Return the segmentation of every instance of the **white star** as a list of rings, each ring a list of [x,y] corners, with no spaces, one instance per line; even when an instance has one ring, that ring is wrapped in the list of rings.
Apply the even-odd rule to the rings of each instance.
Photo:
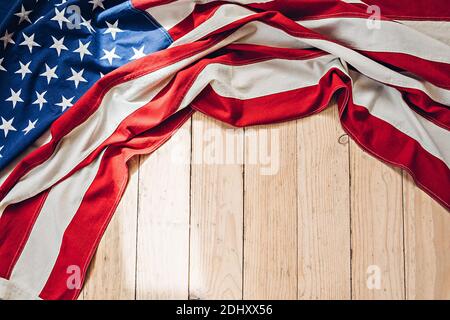
[[[68,49],[64,44],[64,37],[63,37],[60,39],[59,40],[52,36],[53,41],[54,43],[50,48],[56,49],[58,56],[60,56],[62,50],[68,50]]]
[[[39,75],[41,76],[45,76],[47,78],[48,84],[49,84],[52,78],[58,79],[58,75],[57,77],[56,72],[57,66],[53,67],[55,68],[51,68],[46,64],[45,63],[46,71],[43,73]]]
[[[3,42],[3,43],[5,49],[9,43],[14,44],[15,44],[14,40],[12,40],[14,33],[8,33],[8,30],[6,30],[4,36],[0,38]]]
[[[30,52],[31,54],[34,46],[40,47],[42,45],[40,45],[34,41],[34,38],[35,34],[33,34],[30,36],[28,36],[24,33],[22,33],[23,37],[24,37],[24,41],[18,45],[24,45],[28,46]]]
[[[79,53],[81,61],[82,61],[85,55],[92,55],[92,54],[88,49],[89,46],[91,42],[88,42],[85,44],[82,43],[80,39],[79,41],[79,45],[78,49],[74,50],[74,53]]]
[[[40,93],[36,91],[37,100],[32,103],[33,104],[38,104],[39,106],[39,110],[42,110],[43,105],[48,102],[44,97],[47,92],[47,91]]]
[[[91,22],[91,18],[90,20],[86,20],[85,18],[81,17],[83,21],[80,25],[86,27],[90,33],[95,32],[95,30],[92,26]]]
[[[116,20],[114,24],[112,24],[106,21],[106,23],[108,27],[104,34],[111,34],[114,41],[116,37],[117,32],[118,33],[122,32],[124,31],[119,28],[118,27],[118,20]]]
[[[31,63],[31,61],[29,62],[25,65],[20,61],[19,60],[20,67],[21,68],[14,73],[19,74],[21,74],[22,80],[25,78],[26,74],[30,74],[32,73],[29,67]]]
[[[108,60],[110,65],[112,65],[113,59],[120,59],[121,57],[116,54],[115,53],[116,47],[113,48],[113,49],[109,51],[104,49],[103,50],[105,54],[100,60]]]
[[[63,96],[62,95],[62,100],[61,102],[56,104],[56,105],[61,107],[63,109],[60,111],[64,112],[66,108],[73,106],[72,101],[74,98],[74,97],[67,99]]]
[[[64,9],[60,11],[56,8],[55,9],[55,16],[49,20],[56,21],[57,21],[59,25],[60,29],[62,29],[62,25],[64,21],[66,23],[70,23],[70,21],[64,16],[65,14],[65,7]]]
[[[78,73],[76,72],[71,68],[72,76],[66,80],[70,81],[74,81],[75,87],[78,88],[79,83],[82,82],[87,82],[87,80],[83,78],[84,69],[83,69],[79,72]]]
[[[35,120],[33,123],[30,119],[29,122],[29,123],[27,127],[22,130],[23,133],[24,131],[24,135],[25,135],[35,128],[35,126],[38,120]]]
[[[62,2],[57,4],[54,5],[56,6],[60,6],[66,3],[68,1],[66,0],[62,0]]]
[[[139,59],[146,56],[146,54],[144,52],[145,47],[144,45],[138,50],[133,47],[132,50],[134,51],[134,55],[130,58],[130,60],[134,60]]]
[[[20,89],[16,92],[12,89],[10,89],[11,95],[10,97],[5,100],[5,101],[9,101],[12,102],[13,106],[13,110],[18,102],[24,102],[20,96],[21,94],[21,89]]]
[[[94,11],[97,7],[101,7],[101,8],[105,9],[104,4],[103,6],[103,2],[106,0],[93,0],[89,1],[93,6],[92,11]]]
[[[9,131],[17,131],[12,125],[14,118],[12,118],[9,120],[8,121],[1,117],[2,123],[0,126],[0,129],[4,131],[5,138],[7,136]]]
[[[105,76],[102,72],[98,73],[100,74],[100,78],[103,78]]]
[[[4,58],[1,58],[0,61],[0,71],[7,71],[2,65],[2,64],[4,60]]]
[[[5,146],[1,146],[0,149],[0,151],[2,151],[4,147]],[[0,153],[0,158],[4,158],[3,157]]]
[[[20,19],[18,24],[20,25],[23,21],[28,21],[30,24],[31,22],[30,18],[29,20],[29,15],[32,11],[33,10],[28,11],[27,12],[22,4],[21,10],[22,11],[15,14],[15,15],[19,17]]]

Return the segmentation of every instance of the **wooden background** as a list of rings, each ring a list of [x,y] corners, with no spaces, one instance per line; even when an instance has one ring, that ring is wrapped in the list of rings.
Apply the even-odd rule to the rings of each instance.
[[[327,111],[309,118],[277,125],[258,128],[233,130],[198,113],[173,139],[152,156],[136,159],[131,163],[132,175],[125,195],[103,239],[91,266],[81,299],[450,299],[450,214],[415,186],[409,176],[370,157],[345,135],[339,123],[336,106],[332,105]],[[244,157],[243,163],[221,164],[191,163],[192,155],[206,144],[205,130],[218,129],[240,142],[243,150],[251,148],[247,136],[276,128],[279,135],[280,169],[277,175],[261,175],[260,166]],[[373,266],[381,272],[381,285],[379,289],[368,289],[367,281],[373,274]],[[179,161],[174,162],[174,151]]]

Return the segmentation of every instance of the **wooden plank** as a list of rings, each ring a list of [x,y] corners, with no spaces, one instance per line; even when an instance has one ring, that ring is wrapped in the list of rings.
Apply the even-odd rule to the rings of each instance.
[[[402,178],[401,171],[385,164],[364,152],[357,146],[355,142],[351,142],[350,148],[351,202],[352,260],[352,295],[354,299],[401,299],[405,298],[404,285],[403,219],[402,210]]]
[[[130,172],[130,177],[127,188],[115,213],[103,237],[91,264],[89,274],[83,290],[83,295],[84,299],[135,299],[135,277],[136,243],[137,205],[138,189],[138,165],[139,159],[136,157],[129,162]]]
[[[297,299],[297,203],[296,199],[297,179],[296,154],[297,150],[296,137],[296,122],[287,123],[245,130],[245,151],[244,206],[244,299]],[[269,155],[269,162],[264,156]]]
[[[333,103],[329,109],[317,115],[303,119],[297,121],[298,143],[298,192],[297,196],[299,217],[298,218],[298,264],[299,268],[298,281],[299,299],[351,299],[350,245],[349,182],[349,152],[348,137],[342,129],[339,120],[337,106]]]
[[[188,122],[164,145],[156,152],[150,156],[141,157],[141,162],[139,178],[138,218],[136,293],[137,299],[188,299],[189,230],[190,163],[190,122]]]
[[[243,129],[233,129],[198,113],[194,115],[192,135],[193,139],[192,150],[191,205],[190,271],[190,299],[242,299],[242,258],[243,236],[243,166],[242,162],[243,146]]]
[[[406,287],[407,299],[450,299],[450,213],[417,187],[408,174],[404,173],[404,209],[405,231]]]

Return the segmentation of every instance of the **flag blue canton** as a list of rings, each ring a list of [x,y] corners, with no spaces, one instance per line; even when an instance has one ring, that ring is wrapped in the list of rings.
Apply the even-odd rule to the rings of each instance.
[[[131,61],[167,47],[171,44],[172,40],[165,30],[146,12],[134,8],[130,1],[116,0],[36,0],[26,0],[12,5],[10,13],[0,25],[0,169],[3,168],[47,130],[51,123],[67,110],[102,76]]]

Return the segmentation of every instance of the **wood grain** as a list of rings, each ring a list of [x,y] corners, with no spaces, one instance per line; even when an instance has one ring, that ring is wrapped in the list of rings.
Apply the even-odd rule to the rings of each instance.
[[[131,162],[131,177],[127,190],[94,258],[80,299],[310,299],[450,299],[450,213],[417,188],[408,176],[365,153],[353,142],[348,142],[341,129],[335,108],[331,108],[314,117],[272,126],[234,130],[197,114],[191,142],[190,122],[167,144],[154,154]],[[220,140],[228,134],[246,146],[237,144],[235,148],[245,151],[242,161],[222,160],[197,161],[196,154],[210,151],[203,131],[213,129],[206,137],[208,141],[217,130]],[[376,266],[381,273],[381,289],[369,289],[367,284]],[[265,143],[270,139],[272,129],[271,161],[267,162]],[[263,138],[260,142],[253,140],[255,136]]]
[[[152,155],[141,158],[139,178],[137,253],[136,293],[137,299],[188,299],[189,227],[190,161],[191,143],[190,122],[188,122],[175,134],[173,138]]]
[[[298,165],[298,191],[297,195],[298,205],[298,263],[299,267],[298,282],[298,294],[300,299],[347,299],[351,298],[350,267],[350,235],[349,192],[349,153],[348,138],[339,124],[337,106],[333,105],[325,111],[318,115],[297,121],[298,143],[297,161]]]
[[[244,211],[244,290],[243,295],[244,299],[297,299],[297,177],[296,154],[297,150],[296,137],[296,122],[281,124],[249,129],[245,129],[245,150]],[[258,156],[271,154],[273,161],[265,162],[264,156],[257,161]],[[265,152],[264,147],[268,140],[272,142],[269,154]],[[278,161],[278,168],[271,170],[269,164],[273,165]],[[254,141],[254,137],[259,138],[259,143]]]
[[[384,164],[360,149],[353,141],[350,146],[351,205],[352,257],[352,294],[354,299],[405,299],[404,285],[403,226],[402,197],[402,178],[401,171]],[[379,289],[373,282],[378,273],[381,281]]]
[[[84,287],[82,296],[86,299],[135,299],[135,278],[136,244],[137,210],[138,188],[138,168],[139,158],[136,157],[129,161],[130,177],[126,190],[114,215],[102,239],[92,262],[90,266],[90,270],[87,281]]]
[[[243,232],[243,166],[242,162],[243,146],[243,130],[230,128],[200,114],[194,116],[192,135],[193,139],[193,148],[191,186],[191,228],[190,251],[190,299],[242,299],[242,262]]]
[[[422,191],[415,186],[410,176],[404,173],[404,202],[406,277],[406,293],[408,299],[450,299],[450,213],[441,206]]]

